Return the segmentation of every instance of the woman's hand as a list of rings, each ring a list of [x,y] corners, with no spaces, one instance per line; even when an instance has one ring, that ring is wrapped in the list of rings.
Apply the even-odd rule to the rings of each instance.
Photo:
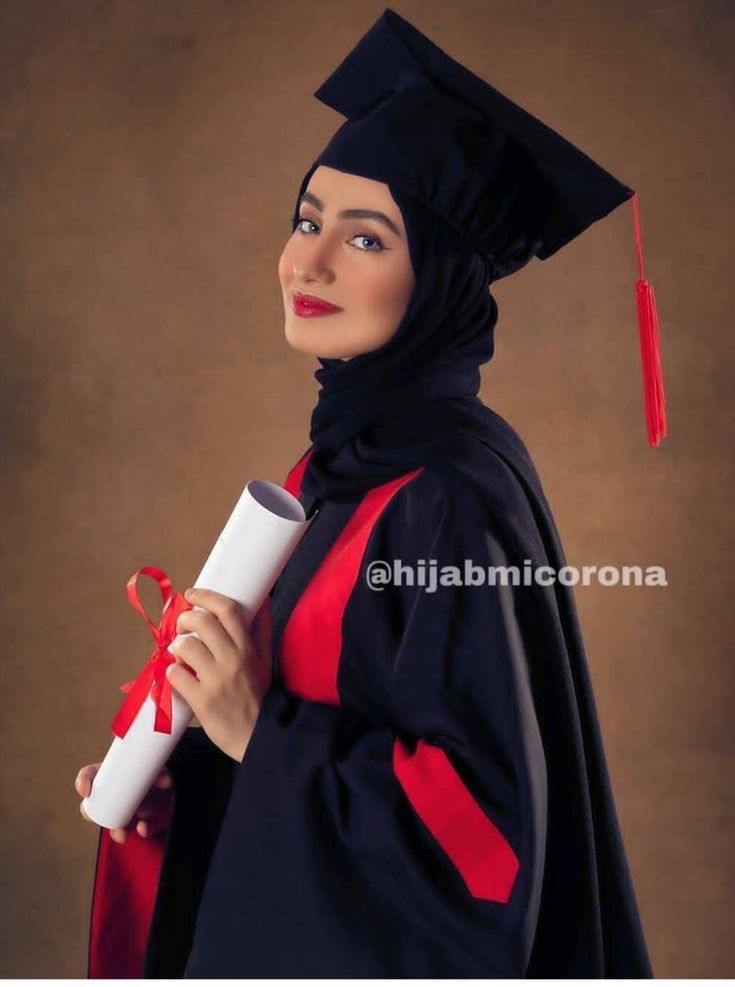
[[[186,590],[185,598],[204,610],[187,610],[179,615],[176,626],[177,633],[196,631],[200,639],[187,637],[168,649],[181,660],[169,666],[166,673],[172,686],[190,706],[212,742],[234,760],[241,762],[251,736],[263,696],[272,682],[270,600],[268,596],[254,618],[249,632],[246,625],[246,616],[240,604],[231,598],[210,590]]]
[[[173,786],[173,779],[171,773],[165,767],[158,776],[127,827],[110,829],[110,836],[115,842],[124,843],[127,837],[127,832],[134,828],[141,837],[150,837],[166,829],[170,820]],[[93,779],[100,768],[101,761],[83,767],[78,773],[75,783],[75,789],[80,796],[87,797],[91,791]],[[81,815],[88,821],[93,821],[84,811],[83,803],[79,803]]]

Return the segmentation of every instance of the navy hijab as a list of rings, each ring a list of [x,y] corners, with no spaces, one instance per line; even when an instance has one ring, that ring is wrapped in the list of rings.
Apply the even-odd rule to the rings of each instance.
[[[359,498],[366,490],[419,466],[450,460],[458,447],[458,429],[480,432],[487,428],[488,410],[477,397],[481,381],[479,366],[492,358],[498,309],[488,285],[525,262],[537,244],[527,236],[512,236],[512,231],[518,228],[510,208],[500,217],[512,237],[493,264],[439,216],[409,195],[392,187],[390,192],[400,209],[406,230],[415,285],[403,316],[391,337],[377,349],[345,360],[320,357],[315,377],[320,385],[317,403],[312,412],[310,436],[314,449],[303,476],[302,491],[308,498],[342,501]],[[310,168],[300,185],[293,225],[298,223],[298,204],[316,167],[334,161],[334,153],[323,153]],[[507,200],[513,200],[506,185]]]

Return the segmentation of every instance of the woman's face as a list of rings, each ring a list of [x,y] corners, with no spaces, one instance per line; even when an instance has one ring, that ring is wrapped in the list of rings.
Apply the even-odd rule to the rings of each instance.
[[[377,349],[394,334],[407,307],[414,284],[407,237],[401,213],[386,184],[320,165],[313,173],[299,204],[300,221],[287,242],[279,261],[278,272],[283,294],[286,339],[294,349],[320,357],[345,359]],[[310,295],[340,308],[326,315],[304,306],[294,305],[294,294]]]

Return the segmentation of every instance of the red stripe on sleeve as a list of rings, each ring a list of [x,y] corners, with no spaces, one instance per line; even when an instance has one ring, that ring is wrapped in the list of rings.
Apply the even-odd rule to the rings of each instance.
[[[443,750],[419,738],[413,754],[400,739],[396,737],[393,748],[393,770],[414,809],[454,864],[474,897],[505,903],[509,899],[519,867],[518,858],[505,838],[477,803]]]

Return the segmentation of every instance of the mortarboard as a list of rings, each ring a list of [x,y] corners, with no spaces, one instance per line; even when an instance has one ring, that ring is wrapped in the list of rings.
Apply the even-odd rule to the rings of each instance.
[[[373,178],[407,194],[435,212],[487,259],[494,281],[518,269],[534,256],[544,260],[625,201],[631,200],[638,272],[635,286],[648,443],[656,447],[667,432],[655,295],[644,274],[636,193],[560,135],[455,60],[393,10],[388,7],[313,95],[347,118],[317,160],[321,163]]]

